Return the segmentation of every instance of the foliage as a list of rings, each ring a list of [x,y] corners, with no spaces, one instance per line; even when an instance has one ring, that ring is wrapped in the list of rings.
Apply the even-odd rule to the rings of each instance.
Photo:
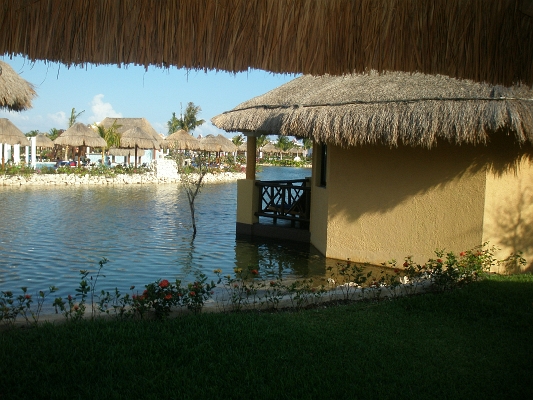
[[[172,156],[176,163],[180,177],[180,188],[186,192],[189,204],[189,206],[193,231],[193,239],[196,235],[197,231],[195,213],[195,201],[203,185],[203,180],[206,174],[209,172],[208,161],[204,153],[197,153],[195,157],[191,155],[192,164],[185,165],[183,158],[183,153],[175,151]]]
[[[168,132],[169,135],[181,129],[182,123],[176,116],[176,112],[172,112],[172,116],[170,120],[167,122]]]
[[[257,149],[261,150],[263,147],[270,143],[270,142],[267,135],[261,135],[256,138],[256,145]]]
[[[0,173],[4,175],[13,176],[22,176],[27,178],[28,177],[32,175],[35,171],[32,167],[25,164],[18,164],[6,163],[3,168],[0,165]]]
[[[51,128],[49,131],[48,135],[49,137],[52,141],[56,139],[64,130],[59,130],[55,128]]]
[[[182,114],[178,120],[174,111],[171,118],[167,123],[168,131],[169,135],[181,129],[182,129],[188,132],[192,131],[192,130],[206,122],[202,119],[198,119],[198,116],[201,111],[201,106],[196,106],[193,102],[189,102],[186,107],[185,114]]]
[[[134,318],[142,319],[149,313],[157,319],[167,319],[173,310],[185,307],[195,313],[201,312],[207,302],[216,294],[217,305],[223,310],[238,311],[249,309],[279,309],[282,304],[295,310],[313,307],[327,297],[332,301],[370,300],[375,301],[413,295],[430,291],[442,293],[486,278],[490,268],[500,262],[493,257],[495,249],[484,244],[456,255],[451,252],[435,251],[437,258],[431,258],[424,264],[416,264],[411,257],[406,257],[402,269],[397,267],[395,260],[383,264],[383,269],[379,275],[374,275],[366,266],[351,262],[340,262],[334,267],[328,267],[327,285],[316,283],[311,279],[285,279],[280,270],[255,266],[234,269],[234,275],[223,275],[220,269],[213,271],[218,278],[217,282],[209,282],[205,274],[199,273],[193,282],[184,285],[177,279],[173,282],[163,278],[146,285],[143,293],[133,293],[134,287],[130,287],[131,294],[122,294],[116,287],[114,291],[97,291],[97,285],[100,277],[105,278],[102,271],[108,260],[104,258],[100,260],[95,275],[86,270],[80,270],[81,280],[73,295],[69,294],[66,299],[58,297],[52,302],[57,312],[61,312],[68,321],[81,321],[88,312],[91,320],[102,315],[113,315],[118,319]],[[32,310],[33,297],[24,286],[21,295],[16,296],[10,291],[0,292],[0,320],[9,327],[14,326],[18,316],[22,316],[28,324],[37,323],[45,298],[59,289],[53,286],[46,293],[40,290],[37,294],[37,310]]]
[[[282,160],[271,158],[265,158],[261,159],[261,164],[266,164],[275,166],[292,167],[306,167],[310,165],[310,161],[305,160],[305,159],[298,161],[297,161],[290,159],[282,159]]]
[[[40,133],[39,130],[32,130],[28,132],[24,135],[27,137],[32,137],[36,136]]]
[[[100,136],[105,140],[107,144],[106,148],[108,149],[112,147],[120,147],[120,136],[117,130],[122,126],[117,124],[116,119],[108,129],[101,125],[97,125],[97,130]]]
[[[31,329],[18,329],[0,333],[0,393],[5,399],[43,398],[71,398],[73,393],[85,398],[201,398],[314,399],[338,398],[367,399],[413,398],[448,399],[533,399],[532,373],[533,325],[531,298],[533,274],[509,276],[492,276],[461,289],[436,295],[408,296],[395,300],[376,303],[360,302],[332,307],[324,305],[299,312],[256,312],[191,314],[156,322],[130,319],[115,321],[100,320],[58,324],[43,324]]]
[[[70,116],[68,122],[68,126],[69,128],[77,122],[77,118],[86,111],[84,110],[83,110],[80,112],[76,112],[75,108],[72,108]]]
[[[244,142],[244,135],[242,134],[238,134],[240,135],[235,135],[232,139],[233,144],[238,147],[242,145]]]

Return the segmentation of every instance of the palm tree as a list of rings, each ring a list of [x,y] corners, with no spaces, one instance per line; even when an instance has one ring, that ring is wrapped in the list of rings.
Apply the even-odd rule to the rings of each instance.
[[[290,138],[286,137],[288,136],[278,135],[278,139],[276,143],[276,147],[280,149],[280,159],[282,159],[282,153],[287,151],[293,148],[294,147],[294,143],[288,139]]]
[[[111,147],[120,147],[120,136],[117,129],[122,126],[117,124],[116,119],[112,125],[107,129],[101,125],[97,125],[97,129],[100,136],[106,141],[107,145],[105,148],[102,148],[102,164],[105,160],[105,150]]]
[[[267,135],[261,135],[257,137],[256,142],[256,148],[260,150],[270,142],[268,139]]]
[[[238,134],[240,135],[237,135],[232,138],[232,142],[238,147],[242,145],[244,142],[244,136],[242,134]]]
[[[303,148],[305,149],[306,153],[306,158],[308,154],[308,150],[312,148],[313,147],[313,143],[312,139],[305,137],[307,138],[303,138]]]
[[[180,120],[180,128],[188,132],[192,131],[197,127],[203,124],[206,120],[197,119],[197,115],[201,112],[201,106],[195,106],[193,102],[189,102],[186,108],[185,113]]]
[[[36,136],[40,133],[39,130],[32,130],[28,132],[24,135],[27,137],[32,137]]]
[[[64,130],[59,130],[56,128],[51,128],[49,131],[48,135],[51,140],[55,140]]]
[[[174,113],[173,111],[171,119],[167,122],[168,132],[169,135],[177,131],[182,128],[181,127],[182,123],[181,122],[178,118],[177,119],[175,111]]]
[[[77,122],[77,119],[85,110],[82,111],[78,113],[77,114],[75,108],[72,108],[70,118],[69,116],[68,126],[69,128]]]

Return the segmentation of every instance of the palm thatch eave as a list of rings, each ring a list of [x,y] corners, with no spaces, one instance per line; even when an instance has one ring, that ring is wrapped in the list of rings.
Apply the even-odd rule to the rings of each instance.
[[[327,76],[320,77],[304,76],[295,79],[265,94],[242,103],[233,109],[217,116],[211,120],[215,126],[230,132],[237,131],[254,131],[269,135],[308,137],[318,142],[333,143],[344,146],[381,143],[390,146],[396,146],[400,143],[416,146],[433,147],[439,138],[455,143],[486,143],[490,135],[498,132],[511,135],[520,143],[533,142],[533,90],[525,86],[505,87],[478,83],[441,76],[397,72],[382,74],[371,72],[367,74],[356,74],[339,77]]]
[[[296,1],[276,0],[160,1],[138,0],[78,0],[74,2],[59,0],[0,0],[0,54],[27,56],[31,60],[58,61],[68,66],[91,64],[137,65],[237,72],[259,69],[277,73],[332,74],[360,73],[368,70],[422,72],[508,85],[521,81],[529,85],[533,84],[533,35],[532,0],[508,0],[490,1],[468,0],[330,0],[326,1],[306,0]]]
[[[10,65],[0,60],[0,108],[5,108],[14,111],[20,111],[28,109],[32,107],[32,101],[36,94],[33,84],[30,83],[22,78],[12,69]]]
[[[100,147],[106,147],[107,145],[106,141],[101,137],[92,129],[82,123],[75,123],[54,140],[54,144],[66,146],[77,146]]]

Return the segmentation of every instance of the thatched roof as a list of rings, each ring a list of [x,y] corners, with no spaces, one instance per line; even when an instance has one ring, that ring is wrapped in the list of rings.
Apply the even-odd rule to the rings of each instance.
[[[208,70],[245,71],[251,68],[280,73],[302,73],[315,75],[394,70],[446,75],[508,85],[520,81],[532,85],[533,78],[533,35],[532,0],[321,0],[213,0],[165,1],[143,0],[39,0],[0,0],[0,54],[27,56],[31,60],[59,61],[67,65],[100,64],[159,66]]]
[[[159,149],[160,147],[159,142],[151,136],[148,132],[141,128],[137,126],[127,130],[120,135],[120,147],[125,148],[135,148],[137,147],[143,149]]]
[[[32,107],[31,101],[36,95],[33,85],[22,78],[12,69],[10,65],[0,60],[0,108],[6,108],[15,111],[21,111]]]
[[[232,141],[219,134],[219,135],[215,136],[211,134],[209,134],[200,140],[200,150],[212,152],[232,152],[236,151],[236,147]]]
[[[99,147],[103,147],[107,146],[106,141],[96,132],[92,129],[82,123],[75,123],[65,131],[58,136],[53,142],[58,145],[81,146]]]
[[[30,145],[29,141],[20,129],[17,128],[11,121],[6,118],[0,118],[0,143],[12,145],[18,144],[26,146]]]
[[[345,146],[369,143],[382,143],[393,147],[400,143],[430,147],[436,143],[437,138],[443,138],[456,143],[486,143],[489,134],[497,132],[513,135],[518,142],[533,141],[533,90],[526,87],[514,87],[508,88],[431,75],[399,73],[379,74],[373,73],[340,77],[325,76],[321,77],[303,76],[293,80],[267,93],[240,104],[232,110],[212,118],[212,122],[218,127],[228,131],[257,131],[267,135],[278,134],[293,136],[308,137],[319,142],[331,142]]]
[[[126,156],[126,157],[135,155],[135,151],[134,149],[126,148],[113,148],[113,147],[109,149],[109,154],[113,156]],[[142,149],[137,149],[137,156],[143,156],[146,152]]]
[[[45,134],[38,134],[34,137],[36,137],[36,147],[40,147],[53,148],[54,146],[54,142]]]
[[[125,132],[135,127],[141,128],[144,132],[148,134],[155,140],[160,144],[164,140],[155,130],[148,121],[144,118],[119,118],[107,117],[98,124],[107,129],[111,127],[116,120],[117,132],[121,135]],[[148,148],[153,148],[153,146],[149,146]]]
[[[166,148],[170,148],[182,150],[199,150],[201,146],[200,145],[200,141],[194,137],[184,130],[181,129],[177,131],[166,137],[162,146]]]

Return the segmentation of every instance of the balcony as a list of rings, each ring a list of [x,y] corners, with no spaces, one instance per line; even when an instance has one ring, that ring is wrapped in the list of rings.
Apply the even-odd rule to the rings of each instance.
[[[311,188],[308,179],[302,179],[300,180],[268,181],[256,181],[255,184],[259,190],[258,205],[255,214],[259,219],[259,224],[269,224],[285,226],[290,225],[291,228],[296,228],[309,231],[310,213]]]

